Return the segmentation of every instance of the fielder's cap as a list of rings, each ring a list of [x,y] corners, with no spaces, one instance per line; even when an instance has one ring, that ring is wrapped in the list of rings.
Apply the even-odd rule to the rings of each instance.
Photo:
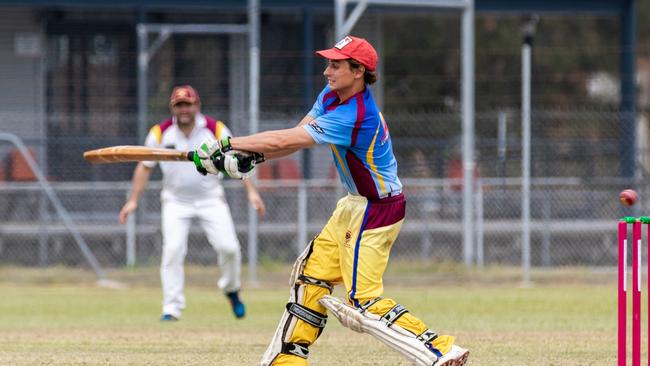
[[[199,96],[195,89],[187,84],[182,86],[178,86],[173,89],[170,99],[170,105],[173,106],[181,102],[186,102],[192,104],[199,103],[200,101]]]
[[[351,36],[346,36],[330,49],[317,51],[316,54],[325,58],[332,60],[338,60],[353,59],[360,63],[369,71],[375,71],[378,58],[376,51],[369,42],[362,38]]]

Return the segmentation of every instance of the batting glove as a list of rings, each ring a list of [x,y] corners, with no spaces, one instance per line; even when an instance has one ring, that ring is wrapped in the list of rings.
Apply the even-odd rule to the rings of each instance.
[[[214,163],[214,160],[219,157],[223,157],[225,153],[232,150],[232,147],[230,143],[230,138],[229,136],[219,140],[207,139],[202,142],[194,153],[193,156],[193,161],[197,170],[200,174],[205,175],[208,173],[213,174],[219,174],[219,170]]]
[[[213,159],[213,163],[217,169],[232,178],[245,180],[251,177],[255,174],[256,164],[263,162],[264,158],[262,154],[243,152],[235,150],[231,150],[223,155],[217,157]]]

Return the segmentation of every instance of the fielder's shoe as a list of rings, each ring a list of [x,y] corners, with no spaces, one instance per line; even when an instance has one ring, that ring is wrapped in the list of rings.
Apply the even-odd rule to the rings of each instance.
[[[456,345],[453,345],[449,352],[448,352],[435,363],[434,366],[464,366],[469,356],[469,350],[460,347]]]
[[[245,306],[240,300],[238,295],[238,291],[234,292],[225,293],[229,300],[234,314],[236,318],[240,319],[244,317],[245,315]]]
[[[160,319],[161,322],[171,322],[178,321],[178,318],[170,314],[163,314]]]

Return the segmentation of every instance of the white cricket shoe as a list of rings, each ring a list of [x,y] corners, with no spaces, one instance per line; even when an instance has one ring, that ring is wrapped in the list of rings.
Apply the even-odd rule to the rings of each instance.
[[[464,366],[469,356],[469,350],[463,348],[456,345],[453,345],[448,353],[447,353],[442,357],[438,359],[434,366]]]

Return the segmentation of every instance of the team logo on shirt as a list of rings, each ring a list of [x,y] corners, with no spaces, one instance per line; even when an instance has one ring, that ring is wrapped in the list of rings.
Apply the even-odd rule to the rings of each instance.
[[[320,134],[324,134],[324,130],[315,122],[313,122],[313,121],[309,123],[309,126],[316,132]]]

